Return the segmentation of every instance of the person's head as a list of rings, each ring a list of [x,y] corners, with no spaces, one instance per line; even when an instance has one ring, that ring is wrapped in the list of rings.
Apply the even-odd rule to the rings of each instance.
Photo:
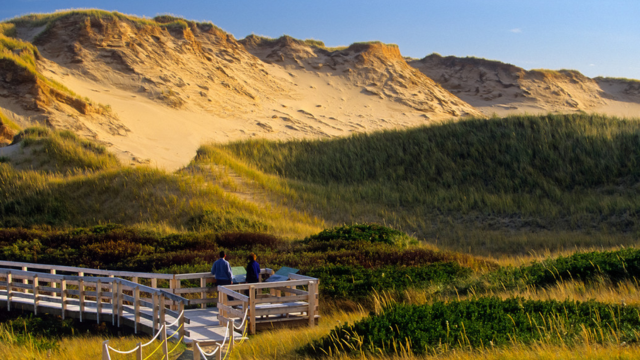
[[[257,258],[257,257],[255,253],[252,253],[248,255],[248,261],[253,261],[251,260],[255,261]]]
[[[225,258],[226,256],[226,255],[225,251],[220,251],[219,256],[221,258]]]

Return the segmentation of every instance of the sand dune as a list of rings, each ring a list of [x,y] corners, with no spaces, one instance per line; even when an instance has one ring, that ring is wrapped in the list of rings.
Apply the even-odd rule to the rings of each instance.
[[[16,34],[27,44],[32,40],[39,50],[34,55],[38,75],[25,80],[17,67],[0,66],[0,108],[23,126],[39,124],[70,130],[103,143],[128,164],[152,164],[172,171],[188,164],[201,144],[212,141],[224,142],[256,137],[285,140],[300,138],[329,138],[353,133],[416,126],[454,118],[497,114],[593,111],[622,116],[640,115],[640,88],[637,82],[614,79],[590,79],[574,71],[527,71],[512,65],[482,59],[429,56],[421,60],[404,59],[397,46],[378,43],[358,43],[347,47],[331,49],[316,41],[300,41],[287,36],[274,40],[251,35],[239,41],[211,24],[190,22],[167,17],[148,20],[106,13],[99,15],[77,12],[53,18],[48,26],[31,26],[28,21],[16,22]],[[63,85],[71,91],[56,90],[51,80]]]

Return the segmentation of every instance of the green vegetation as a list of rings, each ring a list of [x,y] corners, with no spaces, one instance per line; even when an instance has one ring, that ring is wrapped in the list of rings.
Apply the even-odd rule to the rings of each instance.
[[[0,111],[0,124],[4,125],[17,132],[19,132],[21,129],[16,123],[11,120]]]
[[[82,99],[76,94],[58,82],[50,79],[41,74],[36,67],[36,62],[40,55],[36,47],[30,43],[6,36],[0,33],[0,64],[7,63],[11,66],[15,66],[19,69],[23,69],[26,73],[31,75],[34,79],[38,79],[48,86],[61,92],[67,94],[76,99],[85,100],[90,103],[87,99]],[[9,26],[4,25],[5,28]]]
[[[60,132],[41,128],[30,128],[17,137],[23,138],[22,153],[11,157],[10,161],[0,163],[0,182],[4,184],[0,190],[0,224],[5,227],[30,227],[44,225],[58,227],[89,226],[103,223],[158,227],[170,231],[190,230],[227,232],[232,231],[260,230],[280,235],[302,237],[319,230],[322,222],[307,215],[294,212],[280,205],[262,206],[229,195],[220,187],[207,181],[203,175],[188,170],[174,175],[147,167],[122,167],[116,158],[101,146],[64,131]]]
[[[373,243],[379,242],[394,245],[406,246],[410,244],[417,245],[417,240],[409,237],[403,232],[386,227],[374,224],[353,224],[355,225],[337,227],[330,229],[326,229],[319,233],[308,238],[311,241],[330,241],[334,240],[357,241],[365,241]]]
[[[627,279],[635,278],[635,274],[640,274],[640,250],[631,248],[613,251],[577,253],[566,257],[560,256],[554,259],[550,259],[540,262],[534,262],[529,265],[524,265],[518,268],[506,267],[499,270],[493,276],[492,282],[513,287],[521,284],[526,285],[543,286],[563,281],[578,280],[589,281],[601,276],[606,280],[616,282]]]
[[[418,289],[436,285],[451,284],[455,281],[463,281],[470,275],[471,270],[453,262],[448,262],[412,267],[402,267],[395,264],[373,269],[366,269],[361,266],[330,265],[322,268],[316,268],[306,272],[307,275],[320,279],[320,289],[323,296],[331,298],[338,298],[354,300],[362,300],[368,298],[374,291],[381,292],[393,292],[398,293],[411,288]]]
[[[92,19],[100,19],[106,21],[113,21],[117,20],[130,22],[139,27],[148,26],[159,27],[169,29],[179,29],[184,30],[188,28],[192,28],[199,27],[206,31],[214,28],[219,30],[216,26],[209,22],[200,23],[173,16],[168,14],[155,16],[153,19],[142,18],[117,12],[112,12],[96,9],[88,9],[84,10],[63,10],[52,13],[40,14],[30,14],[14,18],[5,22],[5,24],[13,24],[19,26],[28,26],[32,27],[47,26],[34,40],[34,43],[43,38],[53,27],[58,22],[75,16],[80,17],[86,17]],[[8,30],[11,27],[7,26]]]
[[[579,244],[597,245],[605,237],[615,244],[633,244],[640,225],[636,220],[640,197],[635,185],[640,177],[639,169],[635,164],[640,156],[637,140],[640,136],[640,122],[593,115],[515,116],[503,119],[474,119],[406,130],[388,131],[329,140],[296,140],[285,142],[254,140],[201,147],[196,158],[196,164],[221,163],[267,190],[284,198],[291,206],[311,212],[329,221],[384,221],[421,238],[457,249],[481,254],[512,253],[519,247],[526,251],[549,248],[560,250]],[[540,243],[533,247],[518,246],[520,241]],[[555,241],[557,236],[568,238],[566,242]]]
[[[120,164],[116,157],[103,146],[81,138],[69,131],[53,131],[46,128],[34,127],[25,130],[19,135],[20,143],[23,150],[27,150],[28,155],[13,163],[17,168],[27,168],[35,164],[35,168],[44,169],[52,169],[54,172],[100,170],[118,168]]]
[[[398,305],[384,309],[383,313],[357,322],[337,327],[322,339],[302,348],[301,352],[315,355],[349,353],[382,354],[394,353],[400,347],[419,354],[456,348],[481,348],[506,345],[516,342],[521,344],[554,343],[569,345],[581,340],[599,343],[613,341],[618,343],[638,342],[640,318],[639,308],[593,302],[560,301],[533,301],[517,298],[503,300],[498,298],[480,298],[472,300],[448,302],[436,302],[430,305],[414,306]]]

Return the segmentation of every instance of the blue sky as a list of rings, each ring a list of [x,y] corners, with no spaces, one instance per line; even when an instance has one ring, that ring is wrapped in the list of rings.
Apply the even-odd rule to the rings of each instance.
[[[252,33],[274,37],[287,34],[297,38],[312,38],[324,41],[329,46],[346,45],[358,41],[376,40],[398,44],[403,55],[421,58],[435,51],[443,55],[472,56],[503,61],[526,68],[575,69],[589,76],[599,75],[640,79],[640,0],[577,0],[573,1],[523,0],[390,0],[386,1],[374,0],[313,1],[301,0],[228,0],[170,0],[127,0],[62,1],[58,0],[4,0],[0,10],[0,18],[4,19],[34,12],[51,12],[58,9],[79,8],[99,8],[148,17],[168,13],[199,21],[210,21],[240,39]]]

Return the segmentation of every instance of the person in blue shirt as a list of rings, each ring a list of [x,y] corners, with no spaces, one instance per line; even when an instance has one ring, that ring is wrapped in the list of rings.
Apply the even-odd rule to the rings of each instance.
[[[260,272],[260,267],[257,261],[256,260],[257,257],[255,253],[251,253],[248,258],[249,262],[246,268],[246,282],[249,283],[257,283],[259,282]]]
[[[226,259],[226,255],[225,251],[220,251],[219,255],[219,259],[213,263],[211,270],[211,274],[215,276],[217,286],[221,286],[230,285],[233,283],[233,276],[231,268],[229,263]]]

